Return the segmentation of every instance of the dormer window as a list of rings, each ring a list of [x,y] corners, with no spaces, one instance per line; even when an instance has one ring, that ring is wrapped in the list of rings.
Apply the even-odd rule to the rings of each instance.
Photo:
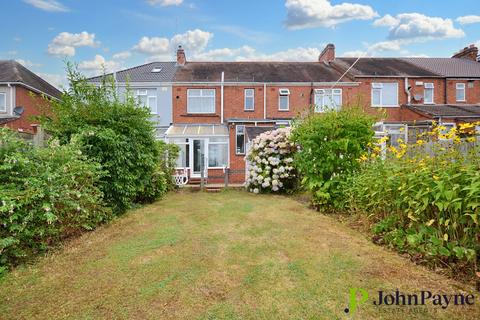
[[[432,83],[425,83],[424,86],[424,103],[427,104],[433,104],[434,102],[434,84]]]
[[[289,89],[283,88],[284,89],[279,89],[279,110],[282,111],[288,111],[289,109],[289,97],[290,93]]]

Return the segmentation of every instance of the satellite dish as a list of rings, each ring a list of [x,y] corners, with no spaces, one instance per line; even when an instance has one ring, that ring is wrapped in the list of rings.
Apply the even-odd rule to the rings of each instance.
[[[423,95],[419,94],[415,94],[414,96],[414,100],[419,101],[423,99]]]
[[[24,107],[22,106],[18,106],[14,108],[13,113],[18,116],[21,116],[22,115],[24,111]]]

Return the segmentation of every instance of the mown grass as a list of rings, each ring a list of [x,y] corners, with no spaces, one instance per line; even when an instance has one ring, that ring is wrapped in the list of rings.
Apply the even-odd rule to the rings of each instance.
[[[474,319],[480,316],[479,301],[472,307],[450,307],[446,310],[422,308],[415,313],[409,308],[376,307],[370,302],[360,306],[355,314],[347,316],[343,311],[348,303],[348,292],[351,287],[365,288],[373,297],[378,290],[400,290],[411,293],[424,289],[446,293],[469,292],[473,289],[415,265],[395,254],[373,244],[356,232],[328,217],[310,210],[303,205],[287,197],[267,195],[254,195],[238,191],[229,191],[216,194],[181,192],[169,194],[164,200],[131,212],[111,224],[67,244],[65,248],[40,260],[34,265],[17,269],[0,281],[0,318],[11,319],[301,319],[329,319],[340,318],[371,319]]]

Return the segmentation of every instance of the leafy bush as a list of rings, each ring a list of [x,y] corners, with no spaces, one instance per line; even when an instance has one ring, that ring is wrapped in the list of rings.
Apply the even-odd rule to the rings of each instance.
[[[321,114],[312,114],[303,119],[299,119],[294,128],[292,136],[292,140],[301,147],[295,156],[295,165],[302,177],[302,185],[312,192],[314,205],[329,207],[336,203],[338,193],[337,189],[339,181],[348,173],[359,167],[358,159],[366,150],[374,134],[372,127],[374,120],[360,109],[352,107],[347,107],[339,111],[327,111]]]
[[[247,189],[251,192],[257,193],[262,192],[292,191],[295,187],[297,178],[295,170],[293,166],[293,157],[296,150],[294,143],[289,140],[291,132],[291,128],[281,128],[275,130],[266,132],[259,135],[252,141],[252,145],[247,156],[249,163],[249,168],[247,180]]]
[[[152,201],[166,192],[168,179],[163,175],[161,179],[158,173],[160,155],[155,138],[153,125],[150,121],[150,112],[148,108],[141,106],[130,94],[123,98],[118,97],[114,84],[104,81],[101,86],[96,86],[87,82],[85,78],[70,66],[68,72],[71,87],[62,95],[62,100],[53,103],[51,116],[45,115],[41,120],[45,128],[63,144],[69,143],[72,137],[76,136],[83,152],[91,159],[100,163],[107,174],[102,176],[100,185],[103,192],[105,201],[118,213],[124,212],[132,203]]]
[[[344,200],[342,207],[352,212],[368,215],[373,221],[372,231],[381,237],[383,242],[404,252],[419,254],[426,259],[448,264],[460,261],[473,265],[476,255],[480,249],[478,238],[480,231],[479,217],[480,203],[480,161],[478,157],[479,148],[469,144],[471,137],[462,140],[452,136],[452,142],[441,142],[419,140],[413,147],[402,144],[397,148],[390,147],[391,152],[385,160],[378,158],[365,161],[360,170],[352,174],[341,184]]]
[[[104,173],[99,164],[89,160],[83,155],[76,143],[60,146],[54,143],[45,148],[35,148],[27,144],[15,133],[7,129],[0,129],[0,210],[0,273],[5,270],[6,266],[14,265],[43,250],[62,239],[76,234],[84,230],[91,230],[100,223],[111,218],[111,212],[102,205],[102,193],[97,186]]]

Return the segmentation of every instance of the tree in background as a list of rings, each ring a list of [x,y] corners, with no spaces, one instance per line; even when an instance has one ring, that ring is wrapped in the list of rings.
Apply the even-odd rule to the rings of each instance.
[[[88,82],[71,64],[67,64],[67,72],[70,85],[64,92],[60,101],[53,102],[51,112],[42,116],[40,120],[46,130],[63,144],[69,143],[74,136],[81,147],[82,152],[91,159],[100,163],[106,174],[101,181],[101,188],[104,194],[104,201],[118,213],[123,212],[135,202],[149,202],[157,198],[167,191],[169,176],[164,172],[160,172],[161,147],[155,138],[153,125],[150,121],[150,113],[149,109],[141,105],[129,93],[123,100],[118,97],[113,79],[105,78],[99,87]]]

